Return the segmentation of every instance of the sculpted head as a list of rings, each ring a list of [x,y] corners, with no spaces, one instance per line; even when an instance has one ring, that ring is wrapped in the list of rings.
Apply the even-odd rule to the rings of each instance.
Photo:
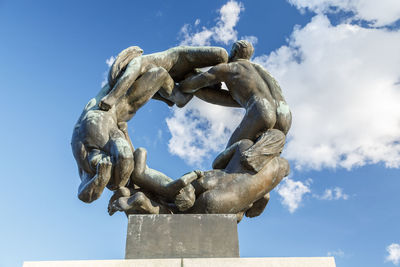
[[[250,59],[254,52],[254,48],[251,43],[245,40],[239,40],[234,43],[231,50],[229,58],[229,61],[233,61],[237,59]]]
[[[109,74],[108,77],[108,82],[111,88],[113,87],[118,79],[123,73],[127,66],[131,60],[142,55],[143,51],[139,46],[132,46],[128,48],[119,53],[115,60],[110,68]]]

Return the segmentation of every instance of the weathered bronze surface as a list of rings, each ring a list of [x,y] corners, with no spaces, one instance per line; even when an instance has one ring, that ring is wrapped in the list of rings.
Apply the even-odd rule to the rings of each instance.
[[[109,202],[108,211],[110,215],[120,210],[128,214],[219,213],[236,214],[238,222],[243,216],[252,217],[260,215],[268,203],[269,193],[289,172],[289,163],[280,156],[285,142],[285,136],[291,127],[291,113],[277,82],[265,69],[249,60],[255,50],[249,42],[241,40],[234,43],[229,57],[224,48],[214,47],[175,47],[159,53],[144,55],[141,48],[134,46],[124,50],[118,56],[110,69],[107,85],[87,104],[74,128],[72,139],[72,150],[78,166],[81,183],[77,195],[83,202],[91,202],[99,198],[106,187],[115,192]],[[149,168],[146,163],[147,151],[143,148],[133,149],[127,130],[127,123],[142,106],[152,98],[163,101],[167,104],[182,107],[192,99],[193,95],[210,103],[232,107],[243,107],[246,111],[245,116],[229,140],[226,149],[220,153],[214,161],[212,170],[204,171],[195,170],[175,180],[156,170]],[[207,72],[201,72],[198,68],[211,66]],[[221,81],[227,85],[228,90],[221,89]]]

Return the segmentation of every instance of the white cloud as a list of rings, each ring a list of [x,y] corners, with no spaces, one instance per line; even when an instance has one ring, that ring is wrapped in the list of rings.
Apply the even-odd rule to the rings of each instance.
[[[390,31],[383,29],[370,29],[348,24],[333,26],[325,15],[317,15],[303,28],[295,28],[288,45],[281,47],[267,56],[256,57],[255,61],[265,66],[279,81],[293,113],[293,124],[289,136],[285,156],[296,163],[297,168],[306,167],[317,169],[324,167],[341,167],[348,168],[382,162],[388,167],[400,167],[400,88],[399,84],[400,54],[398,50],[400,46],[400,31]]]
[[[342,188],[338,187],[336,187],[332,189],[326,189],[322,195],[321,196],[317,195],[314,196],[317,198],[323,200],[339,200],[341,199],[346,200],[350,197],[348,195],[344,193]]]
[[[104,87],[108,82],[108,75],[109,69],[112,65],[114,62],[116,58],[117,57],[111,56],[107,59],[106,59],[105,63],[106,63],[108,67],[106,72],[103,73],[103,79],[101,83],[101,87]]]
[[[386,261],[389,261],[396,265],[398,265],[400,261],[400,244],[392,243],[394,244],[389,245],[386,249],[389,254],[386,258]]]
[[[306,194],[311,194],[311,184],[313,180],[310,178],[303,182],[299,181],[295,181],[289,178],[285,178],[277,187],[276,192],[280,195],[282,204],[287,207],[290,213],[295,212],[300,206],[303,199]],[[322,195],[313,194],[309,196],[319,200],[346,200],[350,197],[342,191],[344,190],[340,187],[336,187],[332,189],[326,189]],[[340,250],[337,251],[327,252],[331,254],[330,256],[334,256],[334,253],[337,253],[336,256],[339,256],[339,252],[344,253]]]
[[[110,68],[114,62],[116,58],[117,57],[112,56],[110,57],[107,59],[106,58],[106,63],[108,66]]]
[[[245,40],[249,42],[254,46],[258,43],[258,38],[255,36],[251,36],[251,35],[249,36],[243,36],[242,35],[241,40]]]
[[[288,137],[288,142],[283,155],[293,161],[298,169],[305,167],[314,169],[343,167],[349,169],[359,166],[381,162],[388,167],[400,167],[400,79],[400,54],[397,49],[400,45],[400,30],[374,29],[348,23],[333,26],[325,15],[318,14],[304,28],[296,27],[287,44],[269,54],[256,57],[254,61],[266,67],[277,79],[282,87],[293,114],[293,124]],[[196,114],[197,118],[196,123],[191,122],[183,114],[178,115],[179,110],[174,110],[173,122],[191,125],[193,130],[180,133],[181,141],[177,142],[176,129],[172,136],[174,148],[170,148],[171,152],[179,155],[187,161],[198,163],[217,147],[221,148],[229,137],[230,131],[234,127],[229,117],[232,111],[228,108],[222,111],[226,121],[218,121],[219,128],[228,130],[223,134],[228,138],[214,138],[211,146],[203,145],[205,136],[214,135],[208,132],[213,119],[202,115],[204,105],[196,104],[196,109],[192,110],[191,105],[184,111],[188,114]],[[214,27],[191,35],[186,24],[186,44],[207,44],[213,39]],[[320,1],[304,1],[304,7],[317,9],[323,12],[327,10],[322,3],[330,6],[334,3],[349,3],[354,1]],[[234,18],[227,25],[235,26],[241,9],[243,5],[230,0],[227,4],[237,7],[225,10],[236,10]],[[184,152],[187,148],[196,159],[187,159]],[[300,1],[292,0],[300,8]],[[227,19],[219,18],[220,24]]]
[[[303,199],[304,195],[311,192],[310,188],[310,184],[311,180],[310,179],[308,180],[304,183],[300,181],[295,181],[289,178],[285,178],[277,188],[277,193],[281,196],[282,200],[282,204],[287,207],[290,213],[292,213],[299,208],[300,205]]]
[[[333,251],[329,251],[327,254],[327,256],[338,257],[342,258],[346,255],[345,254],[341,249],[340,249]]]
[[[191,27],[189,24],[185,24],[181,29],[180,33],[183,37],[183,39],[180,44],[181,45],[192,45],[197,46],[208,45],[210,44],[210,40],[213,34],[213,32],[207,28],[203,27],[202,31],[192,34],[191,31]]]
[[[212,156],[211,153],[216,153],[223,150],[231,134],[241,120],[244,114],[244,110],[228,108],[210,104],[194,98],[188,105],[181,109],[173,108],[171,117],[167,118],[167,125],[172,136],[168,144],[170,153],[179,156],[186,162],[191,165],[201,166],[202,162]],[[244,10],[243,3],[232,0],[229,1],[219,9],[219,17],[215,26],[208,28],[204,27],[199,31],[192,33],[192,28],[189,24],[185,24],[182,28],[180,33],[183,38],[180,45],[210,45],[211,41],[219,43],[227,44],[233,41],[237,40],[237,32],[234,28],[238,22],[240,12]],[[198,27],[200,20],[196,19],[194,25]],[[258,39],[254,36],[253,41]]]
[[[234,28],[239,20],[239,16],[240,12],[244,10],[243,4],[234,0],[230,0],[224,5],[223,5],[219,11],[220,16],[217,21],[216,25],[210,29],[206,27],[202,27],[201,31],[198,31],[192,34],[192,28],[189,24],[185,24],[181,29],[180,33],[183,38],[180,44],[183,45],[194,45],[196,46],[209,45],[212,40],[219,43],[227,44],[237,39],[237,32]],[[200,21],[198,18],[195,22],[195,26],[199,25]]]
[[[308,9],[317,13],[337,12],[338,9],[344,11],[354,13],[353,20],[362,20],[369,21],[372,26],[382,26],[391,24],[400,19],[400,5],[398,0],[382,0],[378,1],[374,0],[287,0],[301,10]]]
[[[184,108],[172,108],[172,117],[167,118],[167,124],[172,136],[168,144],[170,153],[179,156],[189,164],[200,166],[205,159],[209,159],[211,155],[210,153],[214,153],[222,151],[229,138],[231,133],[239,123],[243,116],[243,110],[239,109],[235,109],[209,104],[194,97]]]

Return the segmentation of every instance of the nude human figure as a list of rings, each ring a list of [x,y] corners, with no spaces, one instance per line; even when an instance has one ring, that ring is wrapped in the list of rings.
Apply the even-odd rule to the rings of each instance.
[[[136,189],[131,183],[126,187],[119,188],[110,199],[108,209],[109,214],[112,215],[117,211],[122,211],[146,214],[156,214],[183,211],[193,206],[195,199],[194,188],[189,184],[203,175],[201,171],[192,171],[175,180],[156,170],[149,168],[146,164],[146,157],[147,153],[144,148],[138,148],[135,152],[135,166],[134,171],[131,176],[131,181],[142,190]],[[175,208],[167,207],[158,202],[169,203],[175,203]],[[158,199],[155,202],[152,198]]]
[[[254,217],[260,215],[264,209],[269,199],[269,193],[289,172],[289,165],[287,161],[279,156],[285,141],[285,135],[279,130],[272,129],[262,134],[256,143],[247,139],[241,140],[232,145],[219,155],[213,163],[214,170],[188,173],[195,191],[196,197],[193,207],[182,211],[171,209],[171,206],[161,202],[153,196],[137,191],[125,189],[126,194],[120,194],[111,199],[109,209],[111,215],[116,211],[124,211],[128,214],[143,213],[152,213],[156,214],[169,213],[234,213],[238,215],[238,222],[245,213],[247,217]],[[262,152],[265,156],[259,157]]]
[[[274,129],[266,131],[259,137],[255,143],[248,139],[239,140],[217,156],[213,163],[214,170],[205,171],[203,177],[192,182],[196,193],[196,201],[193,207],[187,211],[190,213],[237,213],[239,217],[245,213],[247,217],[254,217],[259,215],[263,211],[269,200],[269,193],[284,177],[288,175],[290,168],[286,159],[279,157],[285,142],[285,135],[279,130]]]
[[[211,68],[206,72],[191,77],[181,82],[178,89],[185,93],[194,93],[201,88],[220,82],[225,82],[230,94],[237,103],[242,107],[246,109],[246,113],[242,121],[233,133],[227,144],[227,147],[242,139],[249,139],[253,141],[263,132],[273,128],[281,130],[285,134],[289,131],[291,124],[291,113],[279,86],[273,77],[259,65],[251,62],[249,60],[255,50],[249,42],[241,40],[236,42],[232,48],[228,63],[221,63]]]
[[[162,52],[139,56],[132,59],[122,62],[126,64],[129,61],[123,74],[121,74],[116,70],[114,75],[109,75],[109,83],[112,90],[100,100],[99,106],[103,110],[108,110],[126,93],[139,76],[154,67],[161,67],[167,71],[175,82],[178,82],[184,79],[188,74],[193,72],[197,68],[216,65],[220,63],[227,62],[228,58],[227,52],[223,48],[217,47],[194,47],[178,46]],[[164,92],[160,91],[162,97]]]
[[[89,101],[76,124],[74,129],[71,143],[74,156],[77,162],[81,180],[81,184],[78,191],[78,197],[85,202],[91,202],[98,199],[106,186],[111,190],[115,190],[126,185],[134,169],[134,149],[128,136],[126,122],[129,121],[139,108],[143,106],[152,96],[161,89],[170,94],[174,86],[174,82],[165,69],[158,67],[154,67],[150,69],[134,82],[127,91],[112,108],[107,111],[98,109],[98,101],[105,96],[109,91],[109,85],[104,86],[97,96]],[[165,189],[164,191],[170,195],[174,195],[177,188],[169,187],[171,190]],[[168,183],[163,183],[161,187],[166,185]]]

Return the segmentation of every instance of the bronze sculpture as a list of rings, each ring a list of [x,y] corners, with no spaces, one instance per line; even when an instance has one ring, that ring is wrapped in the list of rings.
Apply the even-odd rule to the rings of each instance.
[[[108,210],[110,215],[123,210],[126,214],[145,213],[153,214],[166,213],[232,213],[237,215],[238,221],[245,215],[251,217],[260,215],[269,201],[269,193],[289,172],[289,163],[280,157],[291,122],[291,114],[279,86],[273,77],[260,66],[249,61],[254,49],[248,41],[238,41],[233,46],[229,58],[224,48],[212,47],[175,47],[159,53],[144,55],[139,47],[131,47],[121,52],[110,69],[108,83],[95,98],[89,101],[75,127],[72,140],[72,147],[82,181],[78,195],[82,201],[91,202],[99,197],[106,186],[115,192],[109,202]],[[246,108],[246,114],[228,142],[227,148],[217,156],[213,164],[213,169],[208,171],[193,171],[175,180],[160,172],[146,166],[146,150],[142,148],[134,149],[129,138],[126,124],[133,116],[139,108],[152,98],[161,100],[170,105],[184,106],[194,95],[205,101],[221,105]],[[196,68],[212,66],[207,72],[201,72]],[[225,82],[229,90],[221,89],[221,82]]]

